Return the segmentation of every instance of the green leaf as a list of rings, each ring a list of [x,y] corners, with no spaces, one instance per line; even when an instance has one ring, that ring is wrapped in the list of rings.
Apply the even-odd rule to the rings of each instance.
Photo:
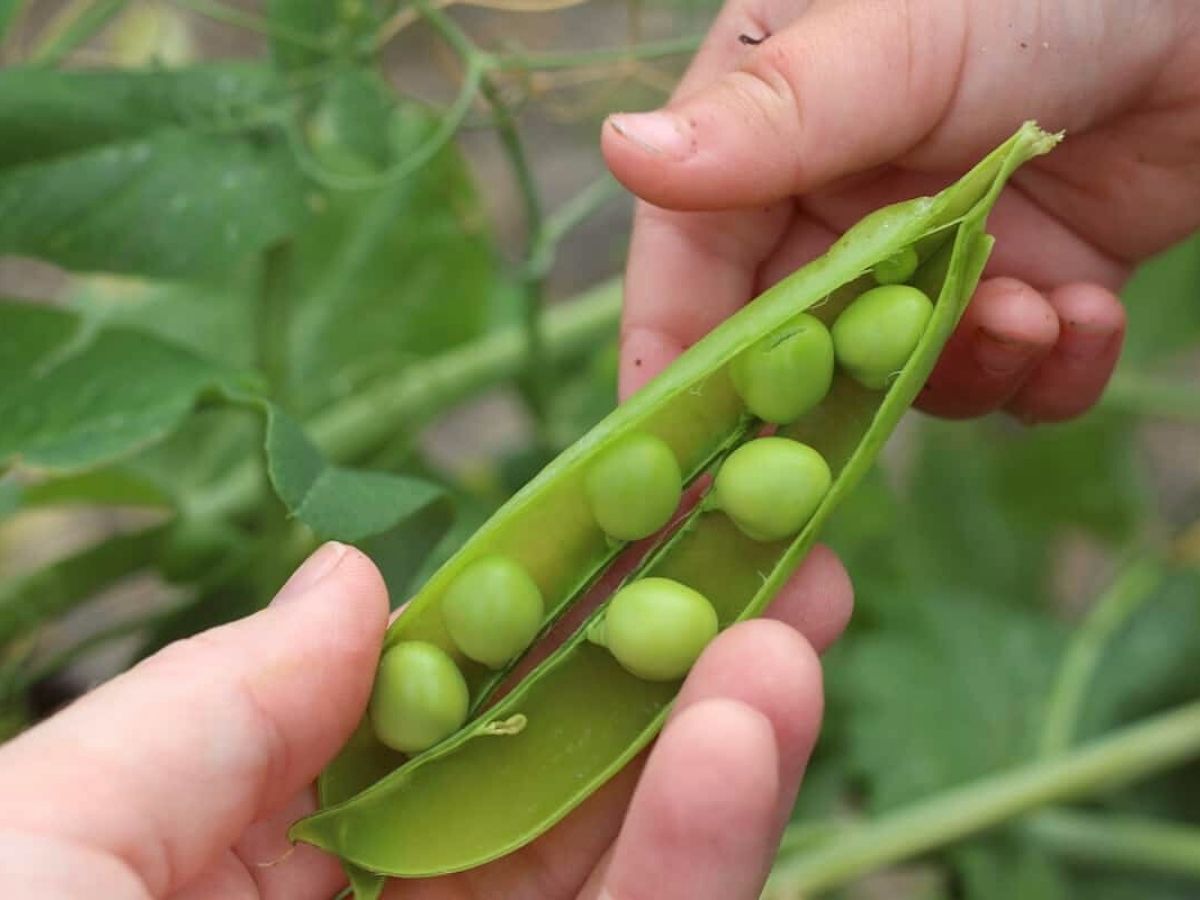
[[[993,436],[991,453],[993,494],[1011,514],[1012,526],[1027,533],[1067,528],[1083,530],[1115,543],[1131,540],[1150,509],[1148,487],[1135,449],[1135,434],[1127,418],[1094,413],[1070,423]]]
[[[171,505],[171,498],[159,485],[126,468],[114,466],[35,482],[21,490],[20,503],[23,507],[74,504],[104,504],[114,506],[135,506],[158,507]]]
[[[384,375],[479,335],[486,323],[488,298],[497,277],[496,256],[481,207],[463,159],[453,147],[447,147],[414,175],[373,191],[332,191],[321,194],[320,213],[295,237],[290,270],[284,273],[281,294],[289,299],[283,403],[304,416]],[[394,110],[409,135],[426,132],[430,116],[408,105]],[[356,80],[363,92],[374,90]]]
[[[312,2],[308,0],[268,0],[267,9],[270,20],[277,30],[271,41],[271,51],[277,65],[285,70],[312,66],[332,57],[347,59],[355,56],[368,57],[372,55],[370,41],[383,19],[397,7],[397,0],[354,0],[350,2]],[[306,38],[302,44],[293,36]]]
[[[1079,741],[1167,709],[1200,695],[1200,571],[1175,570],[1171,573],[1151,598],[1144,602],[1119,634],[1113,638],[1090,687],[1079,728]]]
[[[1036,602],[1042,597],[1048,550],[1045,533],[1018,527],[1006,499],[994,486],[999,441],[1008,446],[1021,438],[997,433],[996,423],[981,423],[974,427],[925,419],[918,434],[914,472],[901,493],[903,509],[894,534],[907,580],[916,589],[955,587],[964,591],[985,592],[1000,602]]]
[[[27,68],[0,70],[0,168],[40,163],[115,144],[127,143],[166,129],[235,133],[248,132],[279,117],[287,98],[285,85],[269,70],[255,65],[224,63],[176,70],[59,72]]]
[[[1200,234],[1196,234],[1141,266],[1122,292],[1128,318],[1128,328],[1122,354],[1122,367],[1139,370],[1156,365],[1195,344],[1200,338],[1200,305],[1196,301],[1196,291],[1200,281]]]
[[[92,334],[81,333],[76,315],[40,305],[5,302],[0,303],[0,378],[7,388],[0,396],[0,464],[17,457],[34,466],[65,470],[97,465],[160,439],[179,425],[206,391],[242,391],[241,379],[178,348],[145,335],[114,329]]]
[[[148,281],[129,277],[97,276],[73,279],[71,290],[64,300],[95,328],[119,327],[149,334],[190,350],[197,355],[218,364],[234,368],[247,369],[255,367],[256,295],[260,280],[261,263],[257,260],[240,268],[224,281],[201,283]]]
[[[1089,688],[1083,707],[1078,732],[1081,741],[1122,725],[1171,708],[1200,696],[1200,570],[1178,570],[1171,572],[1153,596],[1144,603],[1111,642]],[[1111,798],[1112,804],[1125,811],[1178,818],[1200,824],[1200,760]]]
[[[236,69],[193,72],[89,75],[22,70],[0,74],[0,251],[37,256],[71,269],[139,274],[167,278],[212,278],[226,273],[293,229],[306,214],[303,183],[281,138],[269,138],[256,127],[280,113],[275,108],[260,108],[272,88],[257,72]]]
[[[1036,739],[1042,709],[1062,643],[1061,631],[1052,621],[1023,610],[989,603],[969,594],[944,592],[913,595],[893,594],[883,629],[856,638],[829,672],[830,689],[846,713],[849,761],[867,784],[870,807],[876,810],[891,808],[1026,760]]]
[[[296,423],[275,406],[269,406],[266,442],[268,469],[272,483],[291,514],[307,524],[319,537],[352,542],[388,531],[443,500],[442,490],[428,482],[388,473],[350,470],[329,464]]]
[[[1057,861],[1047,853],[1034,847],[1001,838],[975,842],[952,855],[962,882],[964,900],[1067,900],[1081,895],[1074,893],[1071,881]]]

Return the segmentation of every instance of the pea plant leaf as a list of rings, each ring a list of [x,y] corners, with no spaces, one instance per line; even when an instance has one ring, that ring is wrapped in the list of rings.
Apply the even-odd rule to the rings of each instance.
[[[373,36],[384,16],[397,8],[397,0],[363,0],[351,3],[314,3],[309,0],[268,0],[267,13],[276,30],[270,42],[272,55],[278,67],[289,70],[315,65],[332,56],[343,57],[352,53]]]
[[[159,281],[108,275],[80,277],[73,280],[63,301],[95,328],[122,328],[152,335],[189,350],[198,356],[219,365],[243,369],[254,368],[259,362],[256,348],[258,288],[261,282],[261,261],[257,257],[219,281],[197,282]]]
[[[882,627],[857,637],[847,651],[832,660],[828,683],[844,713],[850,763],[866,784],[872,809],[891,808],[1022,761],[1033,747],[1044,703],[1062,643],[1062,634],[1050,619],[1016,607],[996,604],[967,593],[930,591],[915,594],[893,593],[888,620]]]
[[[448,145],[418,171],[370,190],[325,190],[310,223],[296,234],[279,293],[287,302],[280,397],[288,408],[302,416],[414,361],[435,354],[479,335],[486,325],[488,300],[498,277],[497,257],[475,187],[459,152]],[[323,158],[353,159],[364,165],[377,165],[384,146],[391,148],[391,159],[400,159],[430,131],[431,115],[413,104],[399,104],[377,77],[356,76],[334,81],[322,112]],[[384,132],[371,135],[366,124],[373,121]]]
[[[1200,234],[1196,234],[1139,267],[1122,292],[1129,320],[1126,339],[1122,351],[1121,368],[1137,370],[1156,365],[1195,344],[1200,337],[1200,305],[1196,301],[1197,286],[1200,282]]]
[[[116,329],[90,333],[72,313],[34,304],[0,301],[0,378],[7,387],[0,397],[0,465],[17,457],[32,466],[58,470],[81,469],[115,459],[162,438],[178,426],[207,392],[242,393],[251,383],[243,377],[215,366],[177,347],[138,333]]]
[[[281,116],[281,87],[259,70],[242,66],[216,66],[175,72],[97,73],[20,69],[0,72],[0,251],[39,257],[72,269],[186,278],[210,278],[224,273],[291,230],[305,214],[304,185],[278,132],[264,129]]]
[[[301,428],[277,406],[267,405],[266,450],[270,480],[291,514],[307,524],[319,537],[354,542],[386,534],[401,526],[407,526],[396,540],[412,540],[412,559],[401,559],[397,565],[411,573],[449,525],[448,503],[441,489],[428,481],[385,472],[353,470],[329,464]],[[398,548],[392,546],[392,558]]]

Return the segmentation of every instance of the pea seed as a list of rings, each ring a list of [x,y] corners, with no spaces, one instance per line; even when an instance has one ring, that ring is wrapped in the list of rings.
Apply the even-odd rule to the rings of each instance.
[[[832,328],[833,343],[838,362],[847,372],[864,386],[873,389],[884,388],[892,376],[902,368],[916,347],[933,311],[932,302],[919,289],[905,285],[885,285],[868,290],[856,299],[839,315]]]
[[[683,677],[718,631],[717,614],[709,601],[699,592],[667,578],[647,577],[629,584],[614,595],[601,621],[588,632],[588,640],[607,647],[621,666],[634,675],[647,681],[672,681]]]
[[[635,540],[649,536],[666,524],[678,506],[682,491],[682,476],[679,465],[670,447],[659,438],[646,434],[635,434],[621,441],[600,456],[592,465],[585,478],[585,489],[593,515],[602,530],[616,540]]]
[[[821,321],[808,314],[802,314],[787,325],[757,342],[737,357],[731,365],[730,373],[737,391],[753,415],[767,422],[784,424],[794,421],[821,401],[829,391],[834,367],[833,343],[828,330]]]
[[[437,743],[461,727],[467,717],[469,702],[468,689],[461,673],[449,655],[435,645],[420,641],[407,641],[389,648],[382,656],[369,706],[369,715],[375,732],[380,741],[391,748],[407,753],[418,753]]]
[[[544,611],[543,599],[537,585],[523,568],[506,556],[489,556],[470,564],[453,580],[443,596],[441,611],[444,623],[457,647],[469,658],[496,670],[528,647],[539,631]]]
[[[911,247],[906,247],[875,265],[872,270],[874,278],[879,285],[897,284],[905,282],[914,274],[920,262],[919,257],[915,249]]]
[[[782,437],[765,437],[748,442],[731,453],[716,475],[713,492],[714,505],[724,511],[744,534],[757,541],[774,541],[796,534],[809,519],[831,486],[831,472],[823,457],[808,445]]]

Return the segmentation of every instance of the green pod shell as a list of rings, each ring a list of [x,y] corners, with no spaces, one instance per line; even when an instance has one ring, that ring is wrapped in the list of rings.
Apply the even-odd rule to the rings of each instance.
[[[645,538],[665,526],[679,505],[682,491],[682,475],[672,450],[663,440],[648,434],[635,434],[609,448],[592,464],[587,473],[585,487],[593,515],[602,530],[616,540],[627,541]]]
[[[736,358],[731,365],[731,376],[735,386],[751,413],[766,422],[784,424],[794,421],[819,403],[828,392],[832,381],[834,366],[834,349],[829,331],[820,320],[809,314],[802,314],[783,328],[757,342]]]
[[[837,360],[855,379],[868,388],[880,389],[886,386],[889,379],[901,370],[917,346],[933,312],[933,304],[920,289],[906,285],[884,285],[867,291],[853,301],[834,322],[832,333]]]
[[[407,640],[427,640],[457,655],[439,610],[449,584],[473,561],[497,553],[512,559],[529,573],[546,599],[545,628],[594,585],[617,552],[592,515],[586,475],[606,451],[634,435],[650,434],[667,443],[687,481],[692,481],[752,435],[755,427],[730,377],[732,360],[806,311],[828,324],[873,283],[872,268],[907,247],[916,247],[921,264],[910,282],[934,300],[934,310],[912,353],[886,391],[868,390],[844,373],[836,373],[828,397],[778,433],[813,447],[828,463],[834,482],[806,524],[791,540],[760,542],[745,535],[726,517],[694,508],[640,560],[625,581],[665,577],[708,598],[721,628],[761,612],[803,559],[832,512],[865,473],[924,383],[972,294],[993,243],[984,231],[985,218],[1011,173],[1024,161],[1053,147],[1057,139],[1028,123],[957,182],[934,197],[921,197],[876,211],[851,228],[823,255],[772,287],[681,355],[667,369],[565,451],[491,517],[425,584],[389,629],[385,647]],[[664,721],[680,684],[637,678],[585,635],[607,613],[604,605],[497,699],[500,674],[460,658],[475,717],[456,733],[411,759],[397,758],[361,727],[321,777],[322,809],[294,824],[289,834],[340,856],[352,872],[396,877],[425,877],[473,868],[524,846],[562,819],[648,745]],[[506,728],[519,716],[524,728]]]
[[[503,556],[495,555],[478,560],[464,570],[448,587],[441,607],[447,630],[455,644],[468,658],[498,670],[527,648],[541,629],[544,611],[543,599],[535,582],[518,564]]]
[[[452,659],[443,651],[428,643],[413,641],[397,644],[386,651],[381,659],[369,705],[369,714],[376,736],[390,748],[406,753],[420,752],[442,740],[462,726],[468,714],[469,696],[465,681]]]
[[[751,441],[737,448],[725,461],[716,474],[713,495],[715,507],[725,512],[745,535],[758,541],[775,541],[796,534],[812,515],[831,486],[832,476],[829,467],[819,453],[810,446],[783,437],[766,437]]]
[[[912,247],[906,247],[874,266],[872,272],[877,283],[881,285],[905,283],[917,270],[920,260],[916,250]]]
[[[673,681],[683,677],[718,631],[718,620],[715,610],[705,597],[698,592],[679,583],[665,578],[643,578],[623,587],[614,595],[603,618],[589,628],[588,639],[608,648],[623,668],[639,678],[654,681]]]

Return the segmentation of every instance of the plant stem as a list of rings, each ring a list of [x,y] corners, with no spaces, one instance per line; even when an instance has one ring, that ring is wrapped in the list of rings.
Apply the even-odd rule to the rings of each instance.
[[[491,79],[484,75],[481,84],[481,93],[493,111],[495,129],[518,186],[525,218],[526,232],[523,262],[519,276],[521,280],[522,312],[527,348],[526,368],[522,380],[522,390],[538,425],[539,439],[544,441],[544,431],[548,409],[548,391],[552,377],[546,353],[541,324],[541,314],[544,303],[545,273],[535,269],[531,264],[544,240],[544,219],[539,191],[512,112]]]
[[[541,71],[567,69],[609,64],[622,61],[646,60],[692,53],[699,48],[704,38],[700,34],[620,47],[576,51],[513,53],[494,56],[492,64],[495,68],[508,71]]]
[[[1154,592],[1163,579],[1164,573],[1159,563],[1148,560],[1138,560],[1120,573],[1107,590],[1094,604],[1083,623],[1077,628],[1063,656],[1048,703],[1038,750],[1043,757],[1050,757],[1067,749],[1079,720],[1088,687],[1105,648],[1114,635],[1130,617]]]
[[[548,408],[548,390],[552,376],[541,327],[541,312],[544,301],[544,274],[530,265],[542,244],[544,222],[540,194],[512,111],[491,78],[485,72],[480,79],[480,91],[493,113],[493,124],[516,181],[522,201],[526,230],[524,264],[520,273],[524,323],[527,347],[527,362],[521,383],[522,391],[538,425],[539,440],[543,442]],[[461,58],[468,71],[478,67],[485,69],[494,65],[494,59],[478,47],[450,16],[425,0],[415,0],[416,9],[426,21]]]
[[[164,524],[112,537],[23,577],[0,583],[0,645],[26,634],[45,621],[56,617],[89,599],[99,590],[150,565],[158,558],[162,538],[169,526]]]
[[[1148,818],[1099,813],[1089,813],[1049,810],[1035,816],[1025,827],[1026,832],[1042,846],[1057,854],[1089,864],[1147,869],[1166,874],[1200,879],[1200,828]]]
[[[451,105],[442,116],[435,130],[412,151],[386,170],[367,176],[344,175],[325,168],[311,153],[296,121],[289,118],[285,127],[290,149],[303,172],[325,187],[335,190],[372,190],[384,188],[403,180],[424,166],[454,137],[469,111],[479,89],[483,74],[482,66],[471,62],[468,66],[457,96]]]
[[[553,264],[558,246],[564,237],[603,206],[620,195],[624,189],[614,178],[607,174],[595,180],[567,201],[545,220],[538,245],[531,250],[528,267],[541,276],[547,276]]]
[[[1107,387],[1100,404],[1102,408],[1142,416],[1174,420],[1186,423],[1200,424],[1200,389],[1195,385],[1183,385],[1169,382],[1161,378],[1117,372]]]
[[[401,430],[413,432],[438,414],[480,390],[517,376],[524,368],[526,342],[522,327],[512,327],[491,333],[431,359],[412,364],[403,371],[326,410],[304,424],[310,437],[334,461],[344,462]],[[622,292],[619,279],[609,280],[574,300],[555,305],[544,314],[543,325],[549,359],[561,362],[592,350],[601,340],[614,333],[619,316]],[[253,508],[264,484],[260,465],[249,459],[218,484],[212,486],[188,502],[189,514],[222,517],[240,516]]]
[[[1200,700],[1117,732],[1053,759],[1039,760],[952,790],[858,826],[849,827],[813,851],[780,861],[767,887],[766,898],[808,896],[855,879],[884,866],[904,860],[1011,820],[1033,809],[1121,786],[1200,755]]]

